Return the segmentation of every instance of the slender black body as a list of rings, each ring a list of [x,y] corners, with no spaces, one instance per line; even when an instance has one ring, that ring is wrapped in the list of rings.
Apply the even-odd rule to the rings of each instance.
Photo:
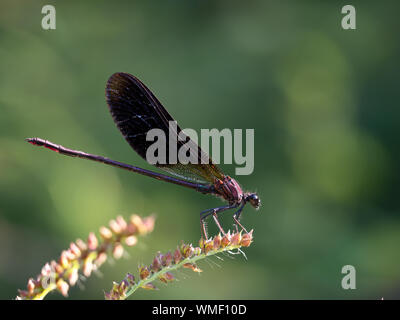
[[[201,228],[203,235],[207,240],[207,235],[204,220],[207,216],[212,215],[221,232],[225,233],[218,221],[217,214],[229,209],[238,208],[233,217],[236,224],[245,230],[239,221],[244,205],[248,202],[258,210],[260,201],[256,193],[244,193],[236,180],[224,174],[201,149],[187,135],[185,141],[177,140],[178,148],[189,141],[198,149],[198,160],[196,164],[171,163],[167,155],[166,164],[157,164],[156,166],[176,176],[166,175],[126,164],[100,156],[66,148],[62,146],[40,138],[31,138],[25,139],[31,144],[45,147],[64,155],[100,162],[160,180],[183,186],[205,194],[213,194],[227,201],[228,205],[203,211],[200,215]],[[146,133],[152,129],[160,129],[167,133],[170,129],[169,122],[174,120],[162,105],[146,86],[134,76],[124,73],[115,73],[109,78],[106,88],[107,103],[115,123],[124,137],[134,150],[146,160],[146,152],[152,141],[146,141]],[[182,131],[178,125],[174,134],[182,136]],[[175,146],[169,146],[167,140],[167,150]]]
[[[165,181],[190,188],[203,193],[216,193],[213,187],[209,185],[202,185],[198,183],[191,182],[183,180],[166,175],[158,173],[113,160],[109,159],[105,157],[86,153],[82,151],[75,150],[69,149],[46,140],[39,138],[27,138],[26,141],[34,145],[43,146],[49,149],[57,152],[64,155],[86,159],[95,161],[110,165],[130,171],[138,173],[147,176],[160,180]]]

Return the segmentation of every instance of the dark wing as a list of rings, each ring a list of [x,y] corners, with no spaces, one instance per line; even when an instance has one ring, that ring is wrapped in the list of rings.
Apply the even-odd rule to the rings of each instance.
[[[212,163],[211,158],[192,140],[182,132],[181,128],[178,125],[172,134],[184,136],[186,140],[182,141],[176,140],[178,149],[186,143],[190,143],[193,147],[198,149],[197,156],[197,164],[190,163],[186,164],[179,163],[171,164],[168,150],[170,150],[168,135],[169,129],[169,121],[175,121],[149,89],[138,79],[132,75],[125,73],[115,73],[109,78],[106,88],[106,97],[109,108],[115,123],[126,140],[130,145],[140,156],[146,160],[146,154],[148,147],[154,143],[153,141],[146,141],[147,132],[152,129],[161,129],[166,133],[167,141],[166,164],[157,164],[156,166],[170,173],[185,179],[189,178],[201,182],[213,182],[216,178],[221,179],[225,176],[216,165]],[[175,146],[171,146],[174,152],[176,151]]]

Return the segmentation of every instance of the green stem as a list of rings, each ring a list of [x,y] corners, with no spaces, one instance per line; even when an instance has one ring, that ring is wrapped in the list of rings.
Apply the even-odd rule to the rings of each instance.
[[[173,271],[181,267],[185,264],[190,263],[192,264],[199,260],[224,252],[229,251],[240,248],[242,246],[239,244],[237,245],[230,245],[226,247],[211,251],[206,254],[202,253],[199,255],[195,255],[189,258],[187,258],[176,264],[163,268],[157,272],[154,273],[150,276],[145,279],[140,280],[129,288],[123,297],[120,298],[126,299],[138,289],[143,286],[156,280],[162,275],[168,272]]]
[[[34,300],[43,300],[46,295],[50,292],[56,289],[56,284],[52,283],[53,284],[49,284],[46,289],[45,289],[41,292],[34,296]]]

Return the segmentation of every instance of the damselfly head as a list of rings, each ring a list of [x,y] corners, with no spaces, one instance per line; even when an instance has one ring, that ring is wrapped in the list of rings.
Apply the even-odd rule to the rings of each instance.
[[[259,208],[261,205],[261,201],[257,194],[255,193],[246,193],[245,196],[245,201],[250,203],[255,209],[259,209]]]

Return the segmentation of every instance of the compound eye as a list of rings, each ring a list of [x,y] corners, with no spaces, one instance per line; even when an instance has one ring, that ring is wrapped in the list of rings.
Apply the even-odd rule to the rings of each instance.
[[[260,204],[260,200],[258,196],[259,195],[253,194],[251,194],[248,199],[248,200],[250,203],[254,208],[258,208]]]

